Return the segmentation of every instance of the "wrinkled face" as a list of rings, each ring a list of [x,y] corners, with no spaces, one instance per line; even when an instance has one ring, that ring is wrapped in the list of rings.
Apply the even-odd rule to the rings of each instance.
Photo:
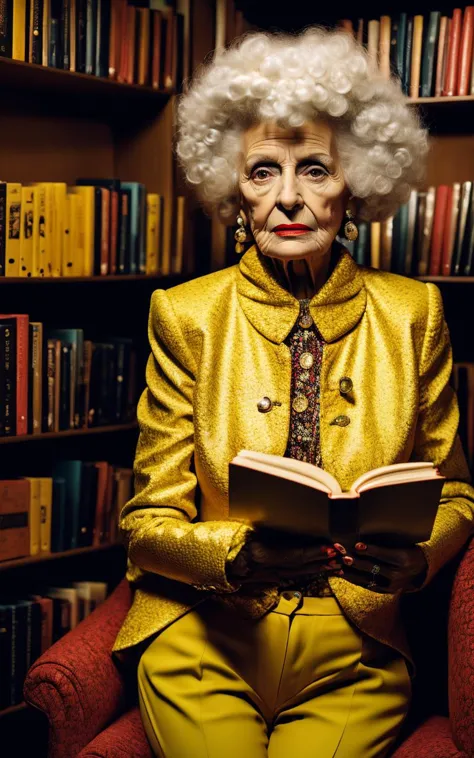
[[[259,124],[248,129],[243,136],[243,154],[239,181],[243,209],[258,247],[263,254],[286,261],[307,258],[324,257],[330,250],[333,241],[340,227],[347,204],[348,194],[336,149],[333,131],[324,120],[308,122],[301,127],[285,129],[269,123]]]

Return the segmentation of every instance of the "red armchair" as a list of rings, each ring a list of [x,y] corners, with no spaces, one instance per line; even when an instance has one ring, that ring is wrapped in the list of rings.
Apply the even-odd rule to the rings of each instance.
[[[45,713],[49,722],[49,758],[153,758],[144,733],[136,701],[135,671],[125,671],[116,666],[110,654],[112,644],[131,602],[130,588],[124,579],[106,602],[74,630],[49,649],[30,669],[24,687],[25,701]],[[436,580],[423,594],[408,596],[408,625],[418,637],[418,649],[428,655],[428,659],[420,662],[414,695],[415,716],[409,719],[401,742],[393,754],[393,758],[469,758],[474,754],[474,539],[462,556],[452,585],[453,566],[444,573],[444,584],[449,586],[444,605],[449,605],[448,646],[448,683],[449,717],[443,714],[443,697],[446,686],[443,676],[443,653],[446,648],[446,628],[442,629],[439,618],[443,615],[442,578]],[[415,658],[418,665],[417,646],[415,642]],[[430,602],[434,620],[430,621]],[[424,623],[420,637],[420,619]]]

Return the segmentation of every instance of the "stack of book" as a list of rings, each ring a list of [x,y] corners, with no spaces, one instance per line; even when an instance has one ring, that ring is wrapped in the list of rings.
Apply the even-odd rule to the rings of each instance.
[[[154,193],[147,193],[144,185],[136,182],[122,182],[116,179],[80,179],[71,188],[62,182],[46,182],[24,185],[14,182],[0,182],[0,218],[6,221],[0,225],[0,276],[15,277],[77,277],[99,275],[142,274],[157,275],[160,269],[162,197]],[[175,264],[181,267],[182,260]]]
[[[75,460],[64,460],[55,463],[51,477],[27,477],[19,479],[0,480],[0,512],[2,523],[0,535],[0,561],[13,560],[24,557],[62,552],[78,548],[115,544],[118,538],[118,517],[121,509],[131,496],[133,470],[112,465],[104,461],[86,462]]]
[[[22,599],[4,597],[0,598],[0,670],[2,674],[0,681],[0,710],[19,704],[22,700],[23,684],[28,670],[37,658],[66,633],[75,627],[106,599],[108,589],[106,583],[90,581],[80,581],[66,587],[58,586],[38,587],[36,592],[29,594]]]
[[[155,89],[175,89],[182,80],[182,64],[184,40],[184,19],[167,3],[153,0],[149,2],[125,0],[30,0],[5,0],[2,4],[2,22],[0,26],[0,55],[36,64],[103,77],[109,77],[124,83],[149,86]]]
[[[30,322],[28,314],[0,314],[0,436],[35,434],[130,422],[135,418],[136,398],[136,355],[130,338],[112,337],[103,342],[85,341],[83,329],[44,329],[42,322]]]
[[[409,202],[401,207],[395,216],[383,222],[358,223],[359,237],[353,246],[344,241],[358,263],[405,275],[426,276],[474,276],[474,202],[473,181],[430,187],[423,191],[412,191]]]
[[[474,5],[463,8],[455,8],[450,16],[434,11],[424,16],[401,13],[392,17],[387,15],[368,20],[359,19],[354,23],[348,19],[341,20],[340,26],[356,36],[357,40],[366,46],[369,54],[384,76],[396,75],[401,81],[404,92],[411,97],[449,96],[474,94],[473,37],[474,21]]]

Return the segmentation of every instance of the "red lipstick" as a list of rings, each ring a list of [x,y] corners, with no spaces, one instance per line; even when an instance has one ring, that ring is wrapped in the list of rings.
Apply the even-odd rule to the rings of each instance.
[[[313,231],[311,228],[303,224],[282,224],[275,227],[272,231],[281,237],[291,236],[295,236],[307,233],[308,232]]]

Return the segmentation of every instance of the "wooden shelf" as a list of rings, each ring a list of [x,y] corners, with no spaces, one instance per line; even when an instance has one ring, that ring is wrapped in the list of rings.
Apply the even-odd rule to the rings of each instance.
[[[174,93],[170,91],[161,91],[145,86],[125,84],[115,80],[38,65],[1,57],[0,62],[0,79],[2,83],[2,94],[6,89],[17,94],[22,91],[32,95],[45,94],[50,94],[55,96],[60,103],[63,98],[79,100],[76,104],[82,106],[86,104],[86,100],[94,99],[96,105],[102,103],[103,107],[108,107],[112,100],[137,104],[153,104],[160,106]]]
[[[12,560],[0,561],[0,571],[17,567],[45,562],[46,561],[65,559],[77,556],[90,554],[123,547],[119,542],[112,544],[107,544],[96,546],[90,546],[77,548],[62,552],[41,554],[32,556],[28,556]]]
[[[432,97],[427,97],[409,98],[410,104],[417,105],[424,105],[445,104],[449,103],[453,104],[466,103],[474,103],[474,95],[467,96],[454,96]]]
[[[421,281],[437,283],[450,283],[457,284],[461,283],[464,284],[468,283],[470,284],[474,283],[474,276],[417,276],[412,278],[414,278]]]
[[[21,711],[26,710],[28,706],[26,702],[22,702],[18,704],[7,708],[0,711],[0,718],[8,716]]]
[[[144,282],[149,281],[175,284],[184,280],[188,277],[182,274],[159,275],[133,274],[119,275],[80,277],[0,277],[0,285],[21,284],[78,284],[120,282],[133,282],[137,281]]]
[[[89,427],[81,429],[71,429],[58,432],[48,432],[37,434],[26,435],[6,437],[0,437],[0,444],[9,444],[56,439],[60,439],[68,437],[72,437],[101,434],[107,434],[133,430],[137,428],[137,421],[120,424],[94,427]]]

